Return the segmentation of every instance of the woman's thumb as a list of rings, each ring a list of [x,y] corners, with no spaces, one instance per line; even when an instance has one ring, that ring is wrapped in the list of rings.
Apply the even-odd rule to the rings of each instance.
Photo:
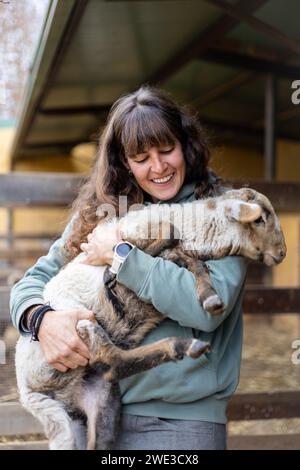
[[[78,313],[78,320],[82,320],[87,319],[85,320],[95,321],[95,317],[93,311],[89,310],[85,309],[87,310],[79,310]]]

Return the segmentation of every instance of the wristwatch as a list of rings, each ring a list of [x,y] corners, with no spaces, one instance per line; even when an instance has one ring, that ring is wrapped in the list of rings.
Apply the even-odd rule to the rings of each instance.
[[[118,243],[118,244],[114,246],[113,251],[114,251],[112,264],[109,270],[111,273],[116,274],[118,273],[123,263],[134,246],[135,245],[133,245],[127,241],[123,241]]]

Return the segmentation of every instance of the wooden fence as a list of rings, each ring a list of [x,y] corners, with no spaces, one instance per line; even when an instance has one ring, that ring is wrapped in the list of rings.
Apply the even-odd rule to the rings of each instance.
[[[13,173],[6,175],[0,175],[0,207],[5,207],[11,210],[16,207],[65,207],[70,204],[76,195],[83,178],[77,175],[40,173]],[[247,420],[293,418],[300,418],[300,391],[287,391],[289,392],[236,394],[231,401],[228,412],[229,420],[236,421]],[[255,286],[248,284],[245,290],[243,306],[245,311],[250,314],[300,313],[300,288],[277,288],[267,287],[263,285]],[[40,425],[16,403],[5,403],[0,405],[0,435],[13,435],[38,434],[42,432]],[[276,209],[287,212],[299,211],[300,191],[300,183],[280,183],[250,182],[249,186],[267,195],[272,201]],[[229,441],[229,448],[238,449],[277,449],[300,448],[300,435],[290,435],[260,436],[230,436]],[[41,250],[24,251],[16,249],[13,244],[15,240],[12,226],[9,240],[13,243],[6,249],[0,251],[0,259],[4,259],[12,264],[19,257],[23,256],[36,257],[42,254]],[[0,285],[0,321],[10,322],[8,302],[9,302],[9,287]],[[48,448],[45,440],[22,443],[0,444],[0,448],[34,449],[39,448]],[[262,279],[263,269],[253,265],[253,279]],[[235,187],[243,186],[244,182],[232,182]]]

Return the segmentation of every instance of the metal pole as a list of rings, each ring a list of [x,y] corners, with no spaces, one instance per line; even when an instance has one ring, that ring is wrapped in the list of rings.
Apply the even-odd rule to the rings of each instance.
[[[265,129],[264,152],[265,168],[264,172],[265,180],[270,181],[274,180],[276,176],[276,149],[275,128],[276,106],[276,77],[273,75],[268,75],[266,79],[265,94]]]

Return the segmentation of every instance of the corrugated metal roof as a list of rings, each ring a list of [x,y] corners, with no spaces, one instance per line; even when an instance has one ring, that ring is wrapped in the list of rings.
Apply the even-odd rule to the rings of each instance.
[[[19,159],[27,155],[69,151],[75,144],[93,139],[112,102],[122,94],[131,91],[146,82],[157,82],[179,99],[194,105],[203,121],[234,140],[243,135],[262,143],[263,132],[265,72],[277,73],[278,81],[278,135],[294,139],[300,139],[300,113],[291,102],[291,81],[300,76],[298,45],[300,50],[300,31],[297,22],[300,12],[300,3],[296,0],[241,0],[237,1],[181,0],[132,1],[94,0],[52,0],[32,70],[14,145],[13,158]],[[244,16],[242,22],[232,11],[226,12],[228,6]],[[260,24],[251,25],[251,18],[260,20]]]

